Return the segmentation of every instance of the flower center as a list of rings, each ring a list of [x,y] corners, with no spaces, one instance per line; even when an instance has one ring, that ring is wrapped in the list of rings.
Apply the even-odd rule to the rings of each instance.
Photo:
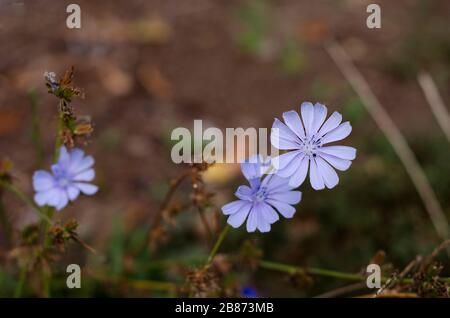
[[[56,181],[59,187],[64,188],[71,184],[71,179],[68,174],[60,172],[54,177],[56,177]]]
[[[254,194],[253,201],[256,202],[261,202],[265,200],[266,194],[266,187],[262,187]]]
[[[306,155],[310,157],[312,156],[315,157],[318,149],[319,148],[321,147],[321,142],[320,138],[318,139],[317,139],[313,136],[308,138],[304,141],[302,146],[303,146],[302,150],[305,154]]]

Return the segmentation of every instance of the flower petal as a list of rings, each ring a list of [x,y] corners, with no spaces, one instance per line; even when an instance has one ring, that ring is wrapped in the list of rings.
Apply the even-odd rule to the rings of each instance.
[[[242,200],[237,200],[227,204],[222,207],[222,211],[224,215],[230,215],[236,213],[250,203]]]
[[[325,185],[321,175],[318,168],[317,164],[315,160],[311,160],[310,165],[310,182],[312,187],[316,190],[320,190],[325,188]]]
[[[80,189],[75,186],[71,185],[67,188],[67,195],[69,199],[69,200],[73,201],[78,197],[80,193]]]
[[[58,188],[53,188],[53,189],[47,192],[48,196],[47,204],[51,206],[56,207],[58,206],[61,199],[65,194],[64,191]]]
[[[335,171],[326,161],[319,157],[318,156],[315,160],[317,163],[319,170],[320,174],[321,174],[325,184],[327,188],[331,189],[337,185],[339,181],[339,177]]]
[[[247,220],[246,227],[247,231],[249,232],[253,232],[256,230],[258,223],[258,217],[257,212],[253,207],[250,212]]]
[[[61,146],[59,153],[58,164],[67,169],[69,167],[70,161],[70,156],[65,146]]]
[[[282,150],[286,150],[299,149],[300,143],[299,145],[300,140],[298,136],[286,126],[286,125],[276,118],[275,119],[272,127],[271,134],[271,142],[273,146],[277,148]]]
[[[95,173],[94,169],[89,169],[77,174],[73,179],[75,181],[88,181],[86,182],[92,181],[95,177]]]
[[[266,188],[267,193],[272,193],[283,192],[292,190],[292,188],[288,183],[286,178],[281,177],[277,175],[270,175],[263,181],[269,180],[266,182],[262,184],[267,187]]]
[[[49,172],[42,170],[37,170],[33,175],[32,181],[33,183],[33,187],[35,191],[43,191],[51,189],[54,185],[54,178]]]
[[[243,224],[247,217],[252,206],[252,203],[248,203],[245,205],[235,213],[230,216],[227,220],[227,223],[231,225],[233,228],[237,228],[241,226]]]
[[[321,141],[323,145],[324,144],[332,142],[341,140],[345,138],[351,133],[352,129],[352,127],[349,122],[345,122],[323,136]]]
[[[306,133],[306,135],[311,136],[313,133],[313,127],[314,111],[314,107],[312,103],[308,102],[305,102],[301,104],[301,114],[305,129]]]
[[[262,233],[266,233],[271,231],[270,230],[271,227],[269,222],[267,222],[262,213],[258,213],[257,216],[257,226],[258,230]]]
[[[70,153],[70,162],[69,171],[72,172],[81,162],[85,155],[83,150],[82,150],[78,148],[74,148]]]
[[[337,157],[343,159],[350,160],[354,160],[356,156],[356,149],[352,147],[344,146],[325,146],[327,147],[322,147],[318,150],[322,153],[323,153]]]
[[[327,108],[323,105],[317,102],[314,106],[314,112],[312,128],[312,134],[316,134],[324,122],[327,114]]]
[[[84,194],[87,195],[91,195],[95,194],[98,190],[98,187],[94,185],[86,183],[78,182],[73,184]]]
[[[50,197],[49,194],[50,191],[43,191],[41,192],[37,192],[34,196],[34,200],[38,206],[42,206],[41,207],[46,205]]]
[[[86,170],[90,168],[94,165],[95,161],[93,157],[91,156],[87,156],[85,157],[79,161],[72,164],[70,169],[70,173],[77,174]]]
[[[57,163],[56,164],[52,164],[51,166],[51,170],[53,174],[53,175],[58,176],[65,172],[65,169],[61,164]]]
[[[268,201],[270,199],[279,201],[291,204],[297,204],[301,199],[301,192],[297,191],[285,191],[287,192],[283,192],[269,193],[267,196]]]
[[[294,207],[287,203],[275,200],[270,199],[265,202],[267,203],[274,207],[283,217],[288,218],[292,218],[294,215],[296,211],[296,210]]]
[[[309,162],[309,158],[305,156],[301,159],[301,160],[300,164],[297,169],[291,176],[289,180],[289,184],[292,188],[296,188],[300,186],[303,183],[306,178],[308,170]]]
[[[352,162],[349,160],[341,159],[337,157],[323,153],[321,153],[320,156],[321,157],[324,159],[335,168],[338,170],[343,171],[347,170],[350,166]]]
[[[242,185],[241,187],[240,185],[235,193],[236,197],[237,197],[242,200],[245,200],[250,201],[252,198],[253,190],[249,187],[245,185]]]
[[[331,116],[328,118],[320,129],[317,135],[321,137],[330,131],[338,127],[342,120],[342,116],[341,114],[337,112],[333,112]]]
[[[288,167],[291,163],[295,163],[297,161],[296,157],[303,154],[304,153],[300,150],[295,150],[280,155],[272,159],[272,164],[273,166],[276,171],[280,171]]]
[[[293,176],[300,168],[303,158],[305,157],[304,153],[299,153],[286,167],[278,171],[276,171],[276,174],[283,178],[289,178]]]
[[[261,203],[260,206],[260,211],[266,222],[267,222],[270,224],[272,224],[279,220],[279,216],[277,212],[268,204],[264,203]]]
[[[66,192],[63,191],[62,190],[59,198],[59,202],[55,205],[55,208],[59,211],[65,207],[68,204],[69,200]]]
[[[248,181],[250,181],[254,179],[260,179],[263,174],[270,168],[271,162],[270,157],[269,159],[268,157],[266,161],[261,155],[256,156],[256,155],[242,162],[241,163],[241,170],[243,174]]]
[[[290,129],[292,131],[301,139],[305,139],[305,133],[304,128],[299,115],[296,111],[289,111],[283,113],[283,118],[286,124]]]

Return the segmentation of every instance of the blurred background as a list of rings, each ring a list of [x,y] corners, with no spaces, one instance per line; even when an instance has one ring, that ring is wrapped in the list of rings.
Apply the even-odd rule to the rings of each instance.
[[[75,1],[81,8],[81,29],[68,29],[66,7],[74,1],[20,1],[0,0],[0,159],[9,158],[14,164],[12,172],[15,184],[28,194],[32,194],[31,175],[37,168],[31,135],[32,119],[31,103],[36,102],[44,142],[45,168],[51,164],[57,120],[57,100],[47,93],[43,78],[45,70],[61,74],[72,64],[75,68],[74,84],[83,90],[86,98],[73,101],[77,115],[91,119],[95,131],[83,149],[96,158],[96,183],[101,187],[96,197],[82,197],[56,217],[61,220],[78,219],[80,237],[98,251],[94,256],[73,243],[55,262],[53,272],[62,279],[53,281],[52,288],[56,296],[176,296],[171,288],[128,285],[126,279],[147,280],[184,284],[188,266],[177,264],[177,259],[194,260],[206,256],[209,250],[199,215],[190,207],[165,220],[165,231],[156,248],[149,249],[138,257],[130,256],[145,238],[148,227],[168,189],[170,181],[187,168],[172,163],[170,133],[176,127],[192,127],[193,119],[202,119],[206,125],[218,127],[271,127],[274,118],[306,101],[324,103],[330,111],[337,110],[353,125],[353,132],[342,144],[356,147],[359,153],[351,168],[340,176],[339,187],[314,193],[307,182],[300,189],[304,194],[294,219],[277,222],[269,235],[249,234],[242,228],[231,231],[220,252],[239,254],[246,241],[267,259],[302,266],[320,267],[358,273],[380,249],[394,268],[402,268],[418,254],[428,254],[441,242],[414,186],[395,152],[323,47],[331,39],[338,40],[351,56],[411,146],[426,174],[446,215],[450,219],[450,146],[434,117],[417,81],[419,71],[430,71],[444,100],[449,102],[450,58],[450,2],[445,0],[422,0],[376,1],[381,7],[382,29],[366,28],[368,1],[362,0],[225,0]],[[343,285],[342,281],[331,278],[316,278],[301,283],[280,273],[261,270],[232,270],[227,272],[227,284],[236,288],[250,286],[261,296],[313,296]],[[237,165],[217,165],[204,174],[207,189],[215,194],[204,214],[211,223],[225,224],[225,216],[218,217],[217,208],[232,200],[235,188],[244,182]],[[0,296],[11,296],[17,272],[0,224]],[[16,232],[36,220],[35,214],[6,192],[2,197],[8,217]],[[66,265],[71,263],[80,264],[87,275],[79,291],[63,289]],[[190,184],[185,183],[172,202],[181,203],[190,200]]]

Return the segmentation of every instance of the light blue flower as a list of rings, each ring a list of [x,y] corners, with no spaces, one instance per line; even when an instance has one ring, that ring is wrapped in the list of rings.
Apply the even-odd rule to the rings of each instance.
[[[95,172],[93,168],[94,160],[92,156],[85,156],[84,152],[80,149],[75,148],[70,152],[63,146],[60,150],[60,155],[57,163],[51,166],[52,173],[42,170],[36,171],[33,176],[33,187],[36,192],[34,199],[39,206],[43,206],[48,205],[60,210],[66,206],[71,201],[73,201],[82,193],[86,195],[92,195],[97,192],[98,187],[89,183],[95,176]]]
[[[351,132],[352,128],[349,122],[341,123],[342,115],[335,111],[326,121],[327,109],[324,105],[318,103],[314,105],[308,101],[301,105],[301,120],[299,114],[295,111],[290,111],[283,113],[284,123],[275,118],[271,134],[271,143],[276,148],[290,151],[274,159],[273,163],[277,170],[277,174],[282,177],[289,178],[289,184],[295,188],[301,185],[306,178],[309,168],[311,186],[317,190],[335,187],[339,181],[339,177],[334,169],[344,171],[348,169],[356,156],[356,149],[348,146],[324,146],[325,144],[345,139]]]
[[[239,199],[223,206],[222,210],[225,215],[229,215],[227,222],[234,228],[239,228],[247,219],[246,228],[248,232],[253,232],[257,229],[261,232],[269,232],[272,224],[279,220],[279,213],[286,218],[292,218],[296,211],[292,205],[299,203],[301,199],[301,192],[297,191],[291,191],[292,187],[288,183],[288,179],[286,179],[274,174],[267,174],[263,176],[270,168],[270,160],[264,160],[259,156],[243,162],[241,166],[242,173],[249,182],[250,186],[243,185],[238,188],[235,194]]]

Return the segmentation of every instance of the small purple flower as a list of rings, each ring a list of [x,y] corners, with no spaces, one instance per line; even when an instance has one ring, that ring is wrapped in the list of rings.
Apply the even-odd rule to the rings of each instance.
[[[278,149],[291,151],[281,155],[273,160],[278,175],[289,179],[289,184],[295,188],[299,186],[304,182],[309,168],[311,186],[316,190],[320,190],[326,187],[330,189],[336,186],[340,180],[334,169],[344,171],[348,169],[356,155],[356,149],[348,146],[324,146],[325,144],[344,139],[350,134],[352,128],[349,122],[341,123],[342,115],[335,111],[326,121],[327,109],[324,105],[318,103],[314,105],[308,101],[301,105],[301,120],[299,114],[295,111],[290,111],[283,113],[284,123],[275,118],[271,134],[271,144]]]
[[[63,145],[60,150],[60,155],[57,163],[51,166],[52,173],[42,170],[36,171],[33,176],[33,187],[36,192],[34,199],[39,206],[43,206],[48,205],[54,207],[59,211],[67,205],[69,201],[73,201],[79,196],[80,192],[86,195],[92,195],[97,192],[98,187],[89,183],[95,176],[95,172],[93,168],[94,160],[92,156],[85,156],[81,149],[73,149],[70,153]]]
[[[291,191],[292,187],[288,184],[288,180],[274,174],[268,174],[262,179],[263,175],[270,169],[270,159],[264,161],[261,156],[242,162],[241,167],[242,173],[249,182],[250,186],[243,185],[238,188],[235,194],[239,199],[223,206],[222,210],[225,215],[229,215],[227,222],[234,228],[240,227],[247,218],[246,228],[248,232],[253,232],[257,229],[261,232],[269,232],[272,224],[279,220],[279,216],[277,211],[286,218],[292,218],[296,211],[292,205],[299,203],[301,199],[301,192],[297,191]]]
[[[258,298],[258,294],[256,290],[252,287],[248,286],[244,286],[246,287],[242,287],[240,291],[241,296],[245,298]]]

